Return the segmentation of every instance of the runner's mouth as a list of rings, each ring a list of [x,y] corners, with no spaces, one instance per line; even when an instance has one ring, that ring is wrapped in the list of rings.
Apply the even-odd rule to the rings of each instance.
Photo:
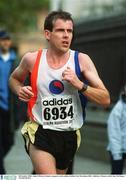
[[[64,41],[61,43],[65,46],[68,46],[69,44],[69,42],[68,41]]]

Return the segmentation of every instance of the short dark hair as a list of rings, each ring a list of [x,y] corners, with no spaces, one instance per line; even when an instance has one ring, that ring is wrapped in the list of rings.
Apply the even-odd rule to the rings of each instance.
[[[68,12],[63,11],[59,10],[61,11],[53,11],[47,15],[46,19],[45,17],[44,27],[44,31],[46,29],[50,31],[54,30],[53,29],[54,24],[57,19],[62,19],[66,21],[67,20],[71,20],[74,26],[73,18],[72,20],[72,15]]]

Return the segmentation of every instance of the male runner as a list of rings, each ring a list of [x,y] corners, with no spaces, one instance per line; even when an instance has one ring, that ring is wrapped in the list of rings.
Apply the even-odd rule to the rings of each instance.
[[[21,133],[24,135],[26,142],[26,147],[32,161],[36,173],[41,174],[65,174],[70,163],[72,161],[76,151],[79,146],[79,130],[83,124],[83,111],[79,93],[81,93],[90,100],[104,106],[108,106],[110,102],[109,94],[103,83],[99,77],[95,67],[89,56],[83,53],[78,54],[79,67],[84,80],[87,80],[89,84],[88,86],[81,80],[78,77],[75,70],[77,66],[75,62],[75,51],[71,50],[70,47],[73,36],[73,19],[69,13],[62,11],[53,11],[46,17],[44,25],[44,31],[45,37],[48,42],[48,48],[39,51],[26,53],[22,59],[20,64],[11,75],[10,80],[10,88],[18,95],[20,100],[28,102],[28,111],[29,121],[24,126]],[[30,86],[24,86],[23,83],[28,74],[30,74],[31,82]]]

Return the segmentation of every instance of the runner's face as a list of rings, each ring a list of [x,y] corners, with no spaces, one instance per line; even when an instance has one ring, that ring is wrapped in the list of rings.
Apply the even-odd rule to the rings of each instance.
[[[48,40],[50,44],[50,47],[56,50],[64,52],[67,52],[71,44],[72,39],[73,35],[73,25],[72,21],[68,20],[65,21],[61,19],[57,19],[54,24],[52,32],[48,31],[47,33],[47,37],[46,37]]]

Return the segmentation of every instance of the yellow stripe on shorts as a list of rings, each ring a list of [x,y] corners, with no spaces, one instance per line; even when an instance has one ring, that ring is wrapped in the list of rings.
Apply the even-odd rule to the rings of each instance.
[[[76,129],[77,141],[77,151],[79,147],[80,147],[81,141],[81,134],[79,128],[77,131]]]
[[[25,138],[27,150],[28,150],[29,146],[30,141],[33,145],[34,144],[35,138],[35,134],[37,130],[39,125],[35,122],[31,121],[27,121],[29,122],[26,122],[21,130],[21,132],[24,138]]]

